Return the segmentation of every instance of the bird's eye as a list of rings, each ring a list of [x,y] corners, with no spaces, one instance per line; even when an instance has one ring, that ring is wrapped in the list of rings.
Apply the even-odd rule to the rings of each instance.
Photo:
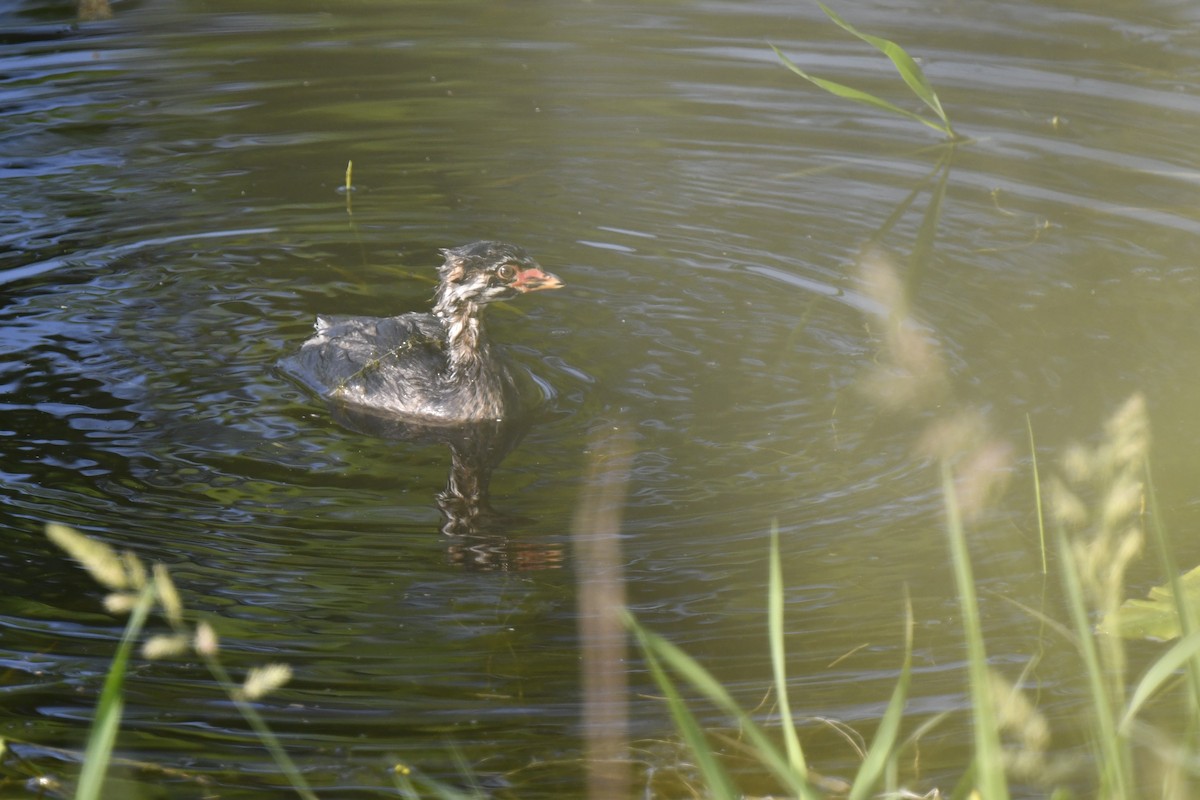
[[[497,269],[496,274],[501,280],[508,281],[512,280],[516,275],[516,268],[511,264],[503,264]]]

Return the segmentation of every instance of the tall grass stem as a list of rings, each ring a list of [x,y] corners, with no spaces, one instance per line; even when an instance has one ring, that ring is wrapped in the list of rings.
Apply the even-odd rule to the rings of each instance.
[[[914,620],[911,601],[906,595],[905,602],[906,617],[904,661],[890,700],[865,758],[856,775],[847,800],[865,800],[874,796],[877,784],[884,779],[894,780],[897,744],[911,680]],[[895,786],[887,786],[889,793],[895,790]]]
[[[775,687],[780,713],[783,737],[790,767],[802,778],[807,779],[807,767],[792,715],[786,676],[786,651],[784,638],[783,587],[778,522],[774,520],[771,527],[770,542],[768,595],[768,624],[770,649]]]
[[[947,521],[947,530],[968,653],[968,678],[973,714],[973,733],[975,746],[974,765],[976,786],[981,797],[991,800],[1006,800],[1009,795],[1003,767],[1003,758],[992,704],[988,668],[973,572],[951,467],[943,460],[941,464],[942,484]]]
[[[98,800],[101,796],[105,775],[112,758],[112,753],[123,712],[123,688],[130,656],[156,598],[155,586],[151,583],[140,590],[105,680],[85,751],[83,764],[74,800]]]
[[[1133,792],[1132,767],[1127,739],[1117,728],[1108,680],[1088,614],[1078,565],[1065,531],[1059,529],[1056,536],[1058,553],[1065,597],[1074,628],[1075,638],[1081,653],[1093,708],[1095,756],[1100,774],[1100,796],[1121,800],[1136,797]],[[1112,680],[1121,680],[1121,676],[1114,676]]]
[[[1030,415],[1026,413],[1026,419],[1032,468],[1033,486],[1039,538],[1039,548],[1042,574],[1047,575],[1048,571],[1043,502],[1034,431]]]
[[[294,791],[304,800],[319,800],[294,762],[283,747],[276,734],[272,731],[254,706],[243,697],[240,688],[234,683],[222,664],[214,655],[204,655],[203,659],[208,669],[231,699],[235,706],[266,748],[281,771],[288,780]]]

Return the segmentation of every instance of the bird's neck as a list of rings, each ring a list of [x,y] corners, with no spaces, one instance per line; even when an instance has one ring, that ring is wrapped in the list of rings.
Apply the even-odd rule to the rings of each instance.
[[[435,314],[443,321],[447,333],[446,342],[449,376],[452,380],[473,381],[491,369],[491,359],[490,346],[483,319],[482,306],[471,302],[446,303],[439,301],[435,308]]]

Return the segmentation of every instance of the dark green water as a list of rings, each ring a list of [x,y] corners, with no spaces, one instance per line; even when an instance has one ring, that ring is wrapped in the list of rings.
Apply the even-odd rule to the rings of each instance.
[[[770,676],[764,629],[767,530],[778,519],[783,546],[796,713],[840,719],[869,734],[888,697],[902,656],[904,587],[913,595],[917,646],[912,721],[956,711],[927,741],[913,786],[950,788],[968,731],[957,607],[941,526],[937,471],[911,454],[925,416],[890,416],[857,389],[879,352],[877,307],[858,282],[856,259],[875,237],[904,271],[938,180],[937,134],[826,95],[780,67],[768,41],[811,71],[912,105],[887,63],[805,3],[115,2],[113,20],[77,24],[70,4],[15,3],[0,11],[0,685],[0,732],[43,769],[70,778],[76,767],[39,747],[78,748],[123,622],[102,612],[100,590],[43,539],[43,523],[58,520],[169,567],[190,608],[213,616],[234,671],[272,659],[292,664],[296,680],[261,707],[311,781],[334,797],[384,796],[396,758],[441,776],[461,773],[453,753],[512,797],[565,797],[583,791],[576,583],[594,566],[576,559],[569,534],[598,430],[629,430],[635,449],[620,537],[628,601],[645,622],[698,656],[750,707],[761,701]],[[1182,534],[1196,527],[1199,275],[1197,271],[1200,13],[1189,3],[859,3],[838,8],[860,28],[897,40],[920,58],[967,143],[952,153],[933,247],[909,275],[912,307],[941,349],[956,403],[979,407],[1015,453],[1010,491],[973,533],[991,656],[1013,679],[1041,647],[1035,621],[1003,597],[1038,606],[1042,593],[1024,425],[1031,418],[1046,465],[1138,389],[1149,397],[1167,523]],[[437,248],[490,237],[523,244],[568,287],[496,311],[493,332],[554,396],[493,477],[492,503],[507,516],[485,541],[444,537],[435,498],[450,468],[445,446],[383,439],[346,429],[273,367],[308,335],[315,313],[384,315],[428,307]],[[137,662],[118,754],[213,778],[224,797],[274,797],[275,768],[199,666]],[[650,771],[675,769],[671,727],[638,660],[631,664],[633,736]],[[1075,665],[1048,655],[1035,675],[1072,748],[1071,712],[1081,704]],[[829,774],[853,774],[856,755],[826,728],[809,727],[810,762]],[[128,796],[203,797],[196,781],[133,774]],[[1200,548],[1185,543],[1178,560],[1196,564]],[[352,160],[355,191],[340,191]]]

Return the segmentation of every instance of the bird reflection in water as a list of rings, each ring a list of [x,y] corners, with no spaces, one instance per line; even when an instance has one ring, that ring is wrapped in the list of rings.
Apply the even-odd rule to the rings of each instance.
[[[393,416],[335,404],[331,409],[335,421],[348,429],[371,436],[399,440],[418,445],[445,444],[450,451],[450,465],[445,485],[434,497],[442,516],[440,529],[448,538],[447,552],[450,561],[472,569],[489,570],[532,570],[561,568],[565,555],[562,544],[533,543],[512,539],[509,534],[529,520],[495,510],[490,501],[490,481],[495,470],[520,442],[536,420],[530,414],[517,419],[475,422],[444,426],[415,423]]]

